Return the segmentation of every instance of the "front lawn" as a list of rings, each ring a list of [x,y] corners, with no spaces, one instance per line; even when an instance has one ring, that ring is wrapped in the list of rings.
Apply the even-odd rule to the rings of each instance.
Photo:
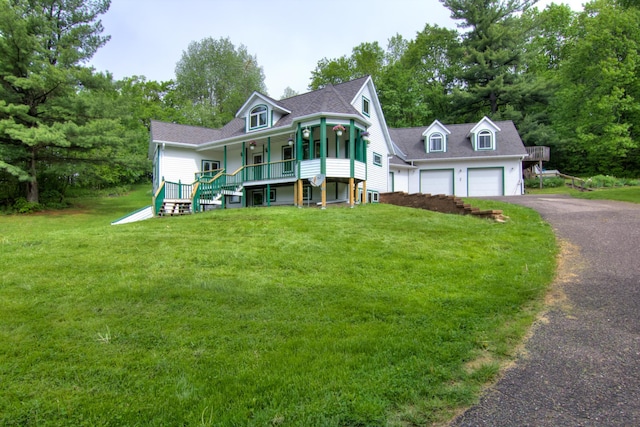
[[[338,426],[423,425],[448,419],[458,408],[472,403],[485,384],[495,378],[501,363],[510,359],[540,307],[542,296],[554,273],[556,245],[551,228],[529,209],[495,202],[511,219],[506,223],[385,205],[366,205],[352,209],[336,207],[325,210],[288,207],[211,212],[188,217],[156,219],[114,227],[109,222],[149,201],[145,189],[125,197],[84,200],[81,207],[53,215],[0,216],[0,307],[0,425],[103,425]]]

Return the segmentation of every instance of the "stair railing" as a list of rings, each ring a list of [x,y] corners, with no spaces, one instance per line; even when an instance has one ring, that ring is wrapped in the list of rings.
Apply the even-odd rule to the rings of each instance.
[[[159,215],[160,209],[161,209],[164,202],[165,196],[165,181],[163,180],[160,184],[160,185],[153,197],[154,216],[155,216]]]
[[[244,170],[242,166],[231,174],[227,174],[223,168],[211,178],[202,176],[198,177],[198,181],[194,183],[193,192],[191,193],[192,207],[193,212],[201,212],[201,201],[214,201],[218,196],[222,197],[222,192],[231,188],[235,188],[243,183],[241,171]]]

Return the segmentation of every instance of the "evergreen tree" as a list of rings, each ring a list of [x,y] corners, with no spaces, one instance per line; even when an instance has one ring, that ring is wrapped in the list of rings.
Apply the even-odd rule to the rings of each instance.
[[[98,17],[107,11],[110,0],[0,0],[0,171],[4,171],[6,181],[10,176],[26,184],[26,199],[37,204],[39,200],[39,176],[44,169],[50,169],[71,157],[80,159],[93,148],[102,143],[98,132],[109,127],[106,122],[100,122],[101,112],[91,108],[86,97],[95,82],[91,71],[82,67],[109,38],[101,35],[103,29]]]

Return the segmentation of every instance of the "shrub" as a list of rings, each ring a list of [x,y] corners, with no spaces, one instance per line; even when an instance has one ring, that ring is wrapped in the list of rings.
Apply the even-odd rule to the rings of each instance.
[[[33,213],[42,210],[42,206],[38,203],[32,202],[28,202],[25,198],[21,197],[15,201],[13,207],[15,212],[22,214]]]
[[[622,186],[624,185],[624,181],[616,178],[612,176],[604,175],[596,175],[586,180],[585,185],[590,188],[596,188],[611,187]]]
[[[554,188],[561,187],[565,185],[565,179],[558,177],[544,177],[543,180],[543,188]],[[525,180],[525,188],[539,188],[540,184],[539,178],[529,178]]]

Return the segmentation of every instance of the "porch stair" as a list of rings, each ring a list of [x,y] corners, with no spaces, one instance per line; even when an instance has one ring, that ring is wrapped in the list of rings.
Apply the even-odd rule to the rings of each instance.
[[[190,199],[165,199],[158,213],[159,216],[174,216],[187,215],[192,213],[192,203]]]

